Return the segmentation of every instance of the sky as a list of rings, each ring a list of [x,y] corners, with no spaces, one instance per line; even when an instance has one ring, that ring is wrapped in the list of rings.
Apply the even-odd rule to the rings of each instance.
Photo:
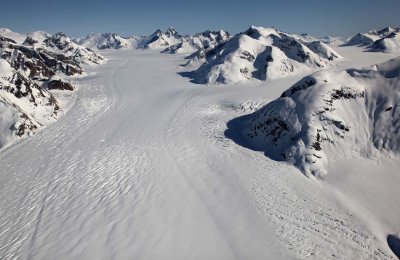
[[[159,28],[163,30],[171,26],[176,28],[181,34],[200,32],[207,29],[214,30],[223,29],[233,34],[246,30],[251,25],[267,27],[276,26],[279,30],[294,33],[307,33],[317,36],[349,36],[372,29],[378,29],[388,26],[400,26],[400,0],[282,0],[278,1],[258,0],[188,0],[184,1],[172,0],[143,0],[137,1],[115,0],[2,0],[0,6],[2,11],[0,17],[0,27],[8,28],[18,32],[28,32],[42,30],[51,33],[62,31],[73,37],[81,37],[93,32],[115,32],[124,36],[135,35],[149,35]]]

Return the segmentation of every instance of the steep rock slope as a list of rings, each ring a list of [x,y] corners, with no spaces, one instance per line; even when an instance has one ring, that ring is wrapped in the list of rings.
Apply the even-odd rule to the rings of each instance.
[[[193,82],[205,84],[212,83],[233,83],[247,80],[253,78],[262,80],[278,78],[297,73],[306,71],[312,68],[314,69],[321,68],[331,65],[331,61],[340,57],[337,53],[325,44],[321,42],[302,43],[290,34],[280,32],[274,28],[252,27],[246,31],[235,36],[225,43],[219,44],[214,48],[205,52],[203,56],[204,62],[199,68],[192,72]],[[199,58],[197,56],[193,56],[189,64],[198,62]]]
[[[400,57],[384,63],[363,69],[351,69],[339,72],[327,71],[322,71],[306,77],[284,92],[281,97],[252,114],[232,121],[229,125],[240,132],[238,139],[241,143],[253,149],[263,151],[272,159],[287,161],[298,167],[307,175],[312,174],[316,175],[323,174],[328,163],[348,156],[377,157],[383,155],[398,154],[400,150]]]

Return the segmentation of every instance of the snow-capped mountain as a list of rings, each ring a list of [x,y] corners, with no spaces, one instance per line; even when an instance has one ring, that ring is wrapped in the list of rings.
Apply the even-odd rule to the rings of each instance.
[[[299,35],[297,34],[290,34],[292,37],[301,42],[305,44],[310,43],[316,41],[320,41],[326,44],[335,45],[340,45],[344,43],[345,42],[344,38],[336,36],[331,36],[317,37],[310,35],[306,33],[304,33]]]
[[[0,57],[3,59],[8,61],[14,69],[18,70],[27,77],[37,80],[43,81],[47,80],[52,76],[59,73],[64,74],[68,76],[78,74],[82,74],[83,71],[79,63],[73,60],[73,58],[49,50],[42,47],[36,48],[33,46],[38,43],[33,43],[34,40],[30,37],[27,37],[23,44],[16,44],[13,40],[0,36]]]
[[[101,64],[105,62],[105,58],[100,55],[89,49],[79,45],[63,33],[59,32],[46,39],[43,42],[39,42],[33,46],[36,48],[48,49],[56,53],[60,53],[66,56],[72,58],[76,62],[86,64]]]
[[[85,65],[99,64],[105,61],[103,57],[92,51],[75,43],[63,33],[52,35],[42,32],[36,32],[25,34],[15,33],[7,29],[0,29],[0,60],[1,64],[0,103],[0,124],[2,131],[0,138],[0,149],[21,137],[32,134],[41,127],[56,120],[62,109],[57,100],[48,90],[67,90],[71,91],[75,89],[64,77],[83,74]],[[2,32],[7,36],[1,35]]]
[[[154,32],[154,33],[147,37],[144,37],[138,46],[140,48],[160,49],[164,49],[168,47],[179,43],[182,42],[182,38],[183,36],[178,33],[173,27],[170,27],[164,32],[159,29]]]
[[[353,45],[358,46],[363,46],[368,48],[368,50],[378,52],[395,52],[400,50],[400,28],[387,27],[380,30],[372,30],[366,33],[359,33],[350,39],[346,44],[348,47]]]
[[[61,109],[55,97],[50,93],[36,84],[31,80],[15,70],[6,60],[0,58],[0,148],[7,146],[18,138],[33,134],[35,130],[56,120]]]
[[[337,36],[323,36],[325,37],[321,37],[319,40],[327,44],[335,45],[336,46],[344,44],[346,42],[345,38]]]
[[[272,159],[288,161],[298,167],[306,174],[323,174],[328,163],[349,156],[376,157],[383,153],[400,153],[400,137],[398,133],[400,129],[400,80],[400,57],[378,65],[362,69],[349,69],[341,72],[327,71],[321,71],[304,78],[283,93],[281,97],[252,114],[236,120],[236,126],[247,146],[253,149],[263,151]]]
[[[352,37],[346,44],[346,45],[351,46],[367,46],[371,44],[380,38],[379,36],[370,32],[366,33],[359,33]]]
[[[214,48],[218,45],[226,42],[230,37],[229,33],[222,30],[218,31],[207,31],[200,33],[196,33],[196,34],[183,37],[181,42],[177,44],[168,47],[162,52],[175,53],[192,53],[198,51],[202,51],[209,50]]]
[[[11,39],[17,43],[21,43],[25,40],[28,35],[26,34],[24,34],[18,33],[6,28],[0,28],[0,35],[6,38]]]
[[[377,52],[396,52],[400,51],[400,29],[396,30],[398,31],[394,31],[378,40],[375,41],[369,48],[369,50]]]
[[[310,50],[322,57],[330,61],[336,60],[336,59],[340,58],[340,55],[330,47],[321,41],[315,41],[305,44]]]
[[[82,46],[92,49],[110,49],[131,48],[135,48],[138,44],[143,38],[142,36],[136,36],[124,37],[119,35],[115,33],[99,33],[91,34],[87,35],[84,39],[79,40],[78,43]]]
[[[197,70],[193,71],[193,82],[206,84],[211,83],[233,83],[247,80],[253,78],[261,80],[272,79],[310,70],[312,68],[322,68],[331,65],[332,61],[340,57],[335,51],[325,44],[319,41],[315,42],[304,43],[289,34],[280,32],[274,28],[265,28],[252,26],[248,30],[233,37],[225,43],[218,45],[214,48],[205,52],[202,56],[192,56],[187,65],[198,63],[204,60],[204,62]]]
[[[78,63],[89,64],[100,64],[105,62],[104,57],[87,48],[80,45],[76,43],[70,38],[68,36],[61,32],[52,35],[45,32],[39,31],[23,34],[14,32],[8,29],[2,28],[0,30],[0,35],[6,38],[13,40],[17,44],[32,48],[36,50],[38,49],[43,50],[47,52],[52,52],[56,54],[61,54],[73,60]]]

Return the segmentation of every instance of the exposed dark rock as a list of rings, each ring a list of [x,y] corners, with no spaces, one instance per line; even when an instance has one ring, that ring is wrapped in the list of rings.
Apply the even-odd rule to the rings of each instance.
[[[255,60],[255,56],[250,53],[247,51],[243,51],[240,56],[241,59],[244,59],[250,61],[248,62],[253,62]]]
[[[75,88],[69,83],[62,80],[52,80],[48,82],[47,87],[50,90],[56,89],[59,90],[66,90],[73,91]]]
[[[32,46],[34,45],[39,42],[37,41],[31,37],[27,37],[23,43],[21,44],[24,45]]]

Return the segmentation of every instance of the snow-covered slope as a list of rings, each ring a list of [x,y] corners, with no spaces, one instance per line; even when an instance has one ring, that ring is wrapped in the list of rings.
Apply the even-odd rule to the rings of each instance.
[[[344,43],[345,41],[342,37],[334,36],[330,36],[318,37],[310,35],[306,33],[304,33],[299,35],[297,34],[290,34],[292,37],[301,42],[306,44],[309,43],[316,41],[320,41],[326,44],[336,45],[340,45]]]
[[[0,148],[3,148],[21,137],[33,134],[35,130],[56,120],[61,109],[53,95],[40,87],[28,78],[16,71],[6,60],[0,59]]]
[[[367,46],[371,44],[380,38],[378,35],[374,34],[370,33],[359,33],[352,37],[346,44],[346,45],[351,46],[355,45],[356,46]]]
[[[327,44],[335,45],[336,46],[344,44],[346,41],[343,37],[335,36],[323,36],[325,37],[321,37],[319,40]]]
[[[202,57],[205,61],[198,69],[192,72],[193,82],[206,84],[211,83],[233,83],[247,80],[253,78],[262,80],[278,78],[312,69],[321,68],[332,65],[331,61],[340,57],[337,53],[325,44],[321,42],[315,42],[304,44],[289,34],[280,32],[273,28],[265,28],[253,26],[245,32],[235,36],[225,43],[218,45],[213,49],[207,51]],[[193,55],[192,59],[188,64],[198,63],[199,58]]]
[[[266,155],[274,159],[288,161],[300,168],[307,175],[324,173],[327,163],[333,161],[350,156],[378,157],[382,154],[399,153],[400,149],[400,82],[400,57],[378,65],[363,69],[349,69],[341,72],[323,71],[316,73],[304,78],[286,91],[276,100],[270,103],[258,111],[240,120],[242,138],[244,138],[246,145],[253,149],[265,151]]]
[[[129,48],[133,48],[137,46],[139,42],[144,38],[140,36],[123,37],[115,33],[102,33],[88,34],[85,38],[78,41],[79,44],[87,48],[96,49],[112,49]]]

